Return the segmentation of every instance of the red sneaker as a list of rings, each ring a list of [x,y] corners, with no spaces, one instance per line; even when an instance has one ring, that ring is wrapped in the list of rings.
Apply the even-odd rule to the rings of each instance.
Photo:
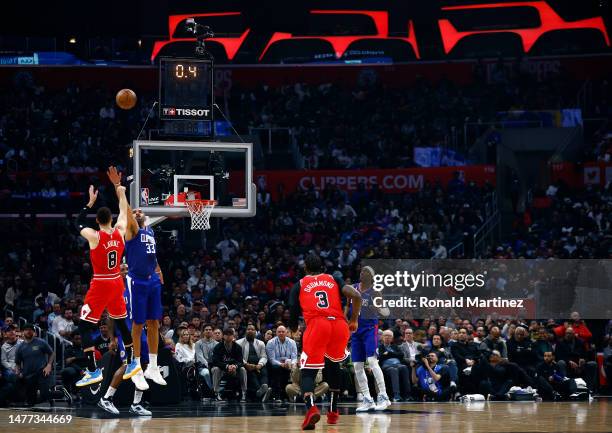
[[[316,406],[311,406],[305,416],[304,420],[302,424],[302,430],[312,430],[315,428],[315,424],[320,420],[320,412]]]
[[[337,424],[340,414],[337,412],[328,411],[327,416],[327,423],[330,424]]]

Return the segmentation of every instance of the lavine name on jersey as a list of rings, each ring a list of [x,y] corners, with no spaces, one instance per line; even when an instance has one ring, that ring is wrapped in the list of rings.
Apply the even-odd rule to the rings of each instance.
[[[114,248],[119,247],[120,244],[118,240],[114,240],[112,239],[110,240],[104,244],[103,245],[104,249],[107,250],[111,248]]]

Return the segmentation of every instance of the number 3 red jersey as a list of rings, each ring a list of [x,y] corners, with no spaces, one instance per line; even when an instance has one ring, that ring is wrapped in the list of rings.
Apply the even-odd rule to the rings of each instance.
[[[300,280],[300,286],[299,301],[305,321],[317,317],[325,317],[344,318],[339,285],[335,278],[331,275],[327,274],[320,274],[316,275],[310,275],[306,276]]]
[[[113,229],[110,234],[101,230],[97,231],[99,241],[97,247],[90,250],[90,257],[93,269],[93,279],[104,279],[115,278],[120,275],[120,265],[125,246],[123,238],[118,229]]]

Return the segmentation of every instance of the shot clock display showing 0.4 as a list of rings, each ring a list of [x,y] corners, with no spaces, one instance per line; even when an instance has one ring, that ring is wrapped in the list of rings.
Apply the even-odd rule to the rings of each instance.
[[[212,79],[212,64],[209,60],[201,59],[191,59],[161,58],[160,63],[160,119],[165,120],[178,120],[182,119],[203,120],[212,120],[210,113],[212,109]]]
[[[175,65],[175,74],[176,78],[181,79],[186,79],[197,78],[198,74],[198,66],[192,65],[185,65],[181,63]]]

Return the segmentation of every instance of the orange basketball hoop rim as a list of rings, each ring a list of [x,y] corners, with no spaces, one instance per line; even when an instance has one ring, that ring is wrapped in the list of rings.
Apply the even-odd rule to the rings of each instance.
[[[206,230],[210,229],[210,217],[214,208],[217,204],[217,200],[190,199],[192,200],[186,199],[185,203],[190,213],[192,222],[191,227],[192,230]]]

